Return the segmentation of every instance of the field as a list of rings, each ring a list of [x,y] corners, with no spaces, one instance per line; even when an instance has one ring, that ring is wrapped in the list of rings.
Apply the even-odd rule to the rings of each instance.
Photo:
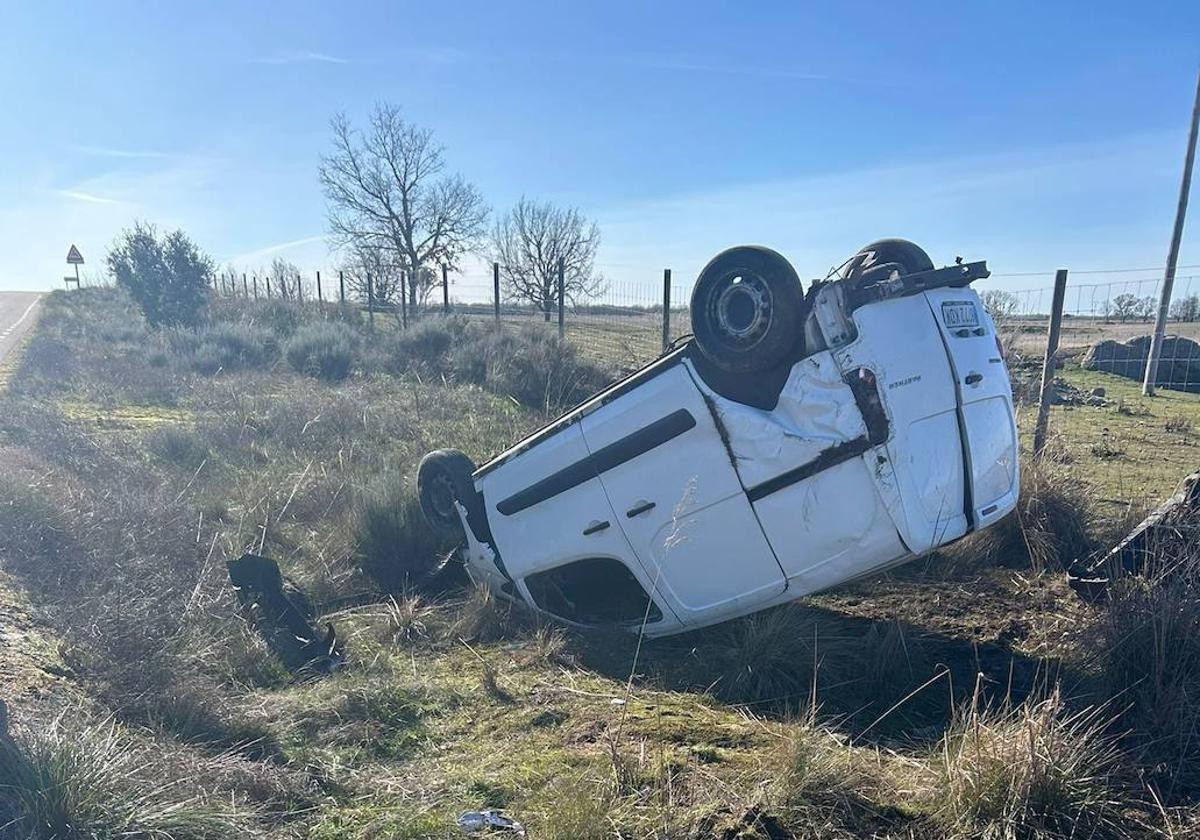
[[[565,347],[546,332],[433,320],[404,332],[338,308],[220,302],[201,328],[151,331],[117,291],[89,289],[52,295],[0,399],[0,665],[13,739],[0,744],[0,838],[126,837],[435,838],[462,836],[454,818],[469,809],[502,808],[537,838],[846,838],[1023,838],[1200,836],[1200,746],[1191,742],[1200,720],[1200,599],[1189,583],[1150,593],[1136,587],[1106,607],[1086,607],[1066,587],[1063,564],[1108,543],[1196,466],[1200,397],[1169,392],[1142,399],[1134,382],[1065,365],[1063,382],[1085,394],[1103,387],[1104,404],[1055,406],[1049,455],[1039,469],[1027,464],[1020,515],[988,532],[879,578],[711,630],[639,645],[633,636],[569,632],[507,608],[452,575],[407,592],[387,572],[403,562],[430,564],[444,548],[422,528],[410,490],[416,460],[433,447],[457,446],[480,462],[655,348],[660,334],[603,318],[604,342],[569,334]],[[223,564],[249,548],[275,558],[345,639],[348,666],[326,678],[299,678],[285,670],[235,603]],[[1039,373],[1033,365],[1014,370],[1021,393]],[[1021,413],[1023,436],[1032,427],[1029,405]]]

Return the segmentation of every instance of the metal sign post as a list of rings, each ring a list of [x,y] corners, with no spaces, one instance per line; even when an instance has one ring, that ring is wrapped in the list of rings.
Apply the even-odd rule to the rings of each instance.
[[[71,244],[66,259],[67,264],[72,265],[74,269],[74,276],[64,276],[64,283],[69,287],[70,283],[74,282],[78,290],[80,286],[79,265],[84,264],[84,259],[81,253],[75,244]]]

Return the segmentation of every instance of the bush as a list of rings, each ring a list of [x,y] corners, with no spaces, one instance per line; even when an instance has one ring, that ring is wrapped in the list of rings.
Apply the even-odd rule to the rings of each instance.
[[[189,351],[189,363],[195,370],[207,374],[214,374],[220,371],[232,371],[267,368],[278,358],[278,346],[273,336],[247,324],[226,322],[216,324],[200,331],[194,337],[194,348]]]
[[[357,500],[354,517],[354,531],[357,563],[361,569],[387,591],[398,592],[411,587],[436,567],[442,556],[452,548],[428,527],[410,482],[398,476],[385,476],[366,489]]]
[[[1200,742],[1195,735],[1200,729],[1200,554],[1193,545],[1151,557],[1143,577],[1130,577],[1116,584],[1095,625],[1088,649],[1097,652],[1105,694],[1111,700],[1135,760],[1146,768],[1164,800],[1172,801],[1200,794]]]
[[[1105,731],[1107,722],[1099,718],[1095,709],[1067,714],[1057,693],[1044,701],[1028,702],[1015,709],[991,711],[974,702],[958,716],[943,739],[936,757],[932,790],[934,816],[954,836],[990,838],[1123,838],[1129,836],[1130,825],[1121,810],[1124,805],[1116,779],[1122,757]]]
[[[8,744],[0,739],[0,793],[9,803],[11,824],[0,827],[13,833],[9,836],[41,840],[144,838],[171,838],[175,840],[200,840],[250,836],[246,820],[234,811],[212,807],[180,793],[178,783],[153,783],[143,769],[143,762],[112,724],[67,731],[59,720],[45,730],[32,732]]]
[[[409,329],[398,334],[388,349],[385,364],[394,373],[413,371],[438,375],[450,372],[449,355],[452,348],[469,340],[468,324],[462,318],[444,319],[439,318],[422,320]]]
[[[357,338],[351,329],[340,323],[317,322],[299,327],[286,344],[285,355],[290,365],[297,371],[328,381],[341,381],[351,374],[357,355]]]
[[[208,298],[215,266],[180,229],[160,239],[153,225],[136,221],[133,228],[122,231],[106,258],[108,268],[118,285],[127,290],[151,326],[197,323]]]
[[[199,437],[191,430],[171,425],[158,430],[150,435],[148,442],[149,449],[161,458],[193,472],[209,457],[209,449]]]

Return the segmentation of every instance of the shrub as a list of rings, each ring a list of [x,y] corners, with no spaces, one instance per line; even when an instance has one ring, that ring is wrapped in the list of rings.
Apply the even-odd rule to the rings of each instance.
[[[416,584],[437,566],[440,559],[451,547],[428,527],[410,482],[399,476],[384,476],[360,494],[355,507],[353,528],[356,546],[356,560],[361,569],[387,591],[400,592]]]
[[[143,838],[171,838],[175,840],[200,840],[248,836],[250,825],[235,811],[211,807],[194,798],[182,797],[177,783],[156,784],[142,771],[142,760],[112,724],[67,731],[59,720],[45,730],[30,733],[10,743],[0,742],[0,789],[10,804],[12,824],[0,827],[13,832],[11,836],[40,840]]]
[[[181,230],[171,232],[160,239],[154,225],[136,221],[132,228],[122,231],[106,258],[108,268],[118,285],[127,290],[151,326],[196,323],[208,298],[215,266]]]
[[[194,337],[195,345],[189,354],[191,367],[204,374],[213,374],[219,371],[233,371],[268,367],[278,357],[278,345],[273,337],[248,324],[223,322],[201,330]]]
[[[1110,698],[1134,757],[1146,768],[1165,800],[1171,801],[1200,794],[1200,746],[1195,733],[1200,730],[1200,555],[1194,545],[1159,552],[1149,560],[1144,576],[1123,579],[1114,588],[1095,625],[1088,649],[1096,651],[1106,696]]]
[[[944,737],[934,761],[933,810],[936,819],[954,836],[993,838],[1120,838],[1129,836],[1130,827],[1120,808],[1124,807],[1116,781],[1121,755],[1105,732],[1106,723],[1093,709],[1067,714],[1057,693],[1045,700],[1028,702],[1014,709],[991,711],[974,702],[959,714]]]
[[[437,319],[422,320],[406,331],[398,333],[388,349],[385,364],[392,372],[401,373],[412,370],[437,375],[450,372],[449,356],[452,348],[470,340],[468,326],[464,319]]]
[[[202,440],[190,429],[170,425],[151,433],[148,442],[148,448],[161,458],[193,472],[209,457],[209,450]]]
[[[340,381],[350,375],[357,356],[357,338],[349,328],[339,323],[320,322],[305,325],[299,328],[286,344],[285,354],[289,364],[297,371],[328,381]]]

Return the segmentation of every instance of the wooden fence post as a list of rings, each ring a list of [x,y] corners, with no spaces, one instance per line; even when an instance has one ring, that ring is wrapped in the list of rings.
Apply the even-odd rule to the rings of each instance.
[[[256,273],[253,278],[253,296],[256,301],[259,297],[258,284],[258,279]]]
[[[497,325],[500,321],[500,268],[498,262],[493,262],[494,312],[494,318]]]
[[[1051,396],[1052,398],[1056,354],[1058,349],[1068,273],[1067,269],[1059,269],[1056,273],[1047,338],[1047,347],[1044,361],[1038,413],[1034,430],[1033,445],[1033,455],[1036,460],[1045,446]]]
[[[448,288],[448,266],[443,263],[442,268],[443,304],[443,313],[448,315],[450,310]]]
[[[667,352],[671,344],[670,331],[671,282],[671,268],[666,268],[663,272],[663,292],[662,339],[662,352]]]
[[[402,327],[406,328],[408,323],[408,306],[407,289],[409,280],[407,271],[401,270],[400,275],[401,285],[400,289],[401,307]]]
[[[243,283],[243,289],[244,297],[248,299],[250,295],[249,296],[249,291],[247,277],[246,273],[243,273],[242,277]]]
[[[339,298],[341,303],[345,303],[345,293],[344,272],[339,270]]]
[[[318,303],[323,302],[322,286],[320,273],[319,269],[316,273],[316,281]]]
[[[297,303],[303,303],[302,277],[299,272],[297,275],[297,285],[296,289],[297,293]]]
[[[370,274],[366,274],[367,284],[369,321],[372,331],[374,328],[374,303],[373,282]]]
[[[265,282],[266,298],[269,300],[272,296],[271,288],[270,275],[265,276]]]
[[[565,337],[565,270],[564,261],[561,257],[558,261],[557,272],[558,318],[558,335],[561,340]]]

